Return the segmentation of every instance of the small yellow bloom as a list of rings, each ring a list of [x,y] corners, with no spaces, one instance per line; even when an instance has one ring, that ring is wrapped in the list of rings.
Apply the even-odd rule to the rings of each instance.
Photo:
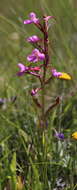
[[[24,184],[21,176],[17,176],[17,190],[22,190],[24,186]]]
[[[72,134],[72,138],[77,140],[77,132],[75,132]]]
[[[61,74],[58,78],[60,79],[71,80],[72,78],[69,74],[62,72],[61,73]]]

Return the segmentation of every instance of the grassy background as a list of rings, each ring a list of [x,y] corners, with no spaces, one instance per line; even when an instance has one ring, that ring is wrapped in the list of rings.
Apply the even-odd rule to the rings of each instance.
[[[19,185],[17,187],[17,175],[21,175],[24,179],[24,185],[23,189],[42,190],[56,190],[60,189],[73,190],[77,188],[76,182],[77,180],[77,144],[76,140],[72,140],[71,137],[72,132],[76,131],[77,125],[77,83],[76,85],[77,73],[76,67],[77,61],[77,4],[76,0],[57,0],[39,0],[39,2],[36,0],[28,0],[30,1],[20,0],[17,1],[13,0],[4,0],[0,2],[0,98],[4,98],[5,102],[4,104],[0,106],[0,188],[4,189],[5,186],[10,189],[22,189],[22,180],[18,181]],[[33,34],[41,35],[39,31],[32,25],[29,26],[23,25],[23,20],[27,18],[27,17],[30,12],[35,12],[41,18],[44,12],[48,15],[54,15],[56,18],[56,22],[51,22],[51,27],[49,31],[51,63],[60,71],[63,71],[71,74],[72,78],[72,82],[60,81],[54,81],[54,84],[50,84],[47,89],[48,91],[48,99],[53,100],[57,95],[61,96],[62,100],[61,104],[55,109],[50,114],[48,123],[50,125],[41,140],[36,127],[37,121],[37,112],[30,95],[29,95],[32,88],[37,85],[37,84],[33,77],[29,76],[24,76],[19,78],[16,74],[18,70],[17,65],[20,61],[27,64],[26,57],[31,51],[32,47],[27,43],[25,39],[29,36]],[[54,127],[65,134],[65,142],[57,141],[54,137],[51,128]],[[17,97],[16,101],[12,104],[11,98],[15,96]],[[7,187],[8,180],[10,187]]]

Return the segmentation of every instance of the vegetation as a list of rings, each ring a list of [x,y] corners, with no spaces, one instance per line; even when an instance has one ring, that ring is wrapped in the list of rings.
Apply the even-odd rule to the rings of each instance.
[[[77,86],[76,82],[77,74],[76,68],[77,58],[77,26],[76,22],[77,18],[77,5],[76,0],[57,0],[44,0],[27,2],[24,0],[19,0],[18,2],[10,0],[4,0],[0,2],[0,75],[0,189],[3,190],[69,190],[77,190],[77,133],[73,133],[77,131],[77,108],[76,104],[77,100]],[[46,107],[58,97],[60,98],[60,103],[51,110],[48,116],[46,127],[43,131],[40,125],[39,127],[38,116],[38,109],[31,96],[31,90],[36,88],[39,84],[38,80],[31,75],[24,75],[20,77],[17,74],[19,70],[17,65],[19,62],[23,63],[27,66],[30,66],[26,58],[31,52],[33,48],[26,40],[27,37],[35,35],[42,37],[41,31],[33,25],[24,26],[23,21],[28,18],[29,12],[35,12],[38,18],[42,18],[44,14],[56,17],[53,19],[49,20],[49,47],[50,45],[49,53],[51,62],[54,68],[58,71],[68,73],[72,80],[59,80],[55,78],[53,82],[51,81],[46,87],[47,94],[46,99]],[[60,133],[64,134],[64,139],[57,138],[54,134],[55,130]],[[36,63],[34,63],[36,67]]]

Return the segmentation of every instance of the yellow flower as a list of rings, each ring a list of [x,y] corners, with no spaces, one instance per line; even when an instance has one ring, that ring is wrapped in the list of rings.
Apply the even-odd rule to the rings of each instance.
[[[72,78],[69,74],[62,72],[61,73],[61,74],[58,78],[60,79],[71,80]]]
[[[72,138],[77,140],[77,132],[75,132],[72,134]]]
[[[17,176],[17,190],[22,190],[24,186],[24,184],[21,176]]]

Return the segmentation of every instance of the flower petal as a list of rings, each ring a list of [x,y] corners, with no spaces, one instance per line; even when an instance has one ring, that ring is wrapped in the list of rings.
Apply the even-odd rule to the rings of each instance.
[[[38,58],[37,57],[33,55],[29,55],[28,57],[27,55],[27,60],[30,62],[34,62],[34,63],[38,62]]]
[[[33,12],[32,11],[29,15],[30,19],[35,23],[37,24],[39,21],[39,20],[40,19],[36,18],[36,14]]]
[[[72,78],[69,74],[62,72],[60,76],[58,78],[66,80],[71,80]]]
[[[40,39],[38,36],[34,35],[28,38],[27,39],[28,42],[35,43],[41,40]]]
[[[64,134],[63,133],[55,132],[55,137],[62,140],[64,139]]]
[[[53,16],[47,16],[43,19],[46,21],[48,21],[48,20],[56,17]]]
[[[77,140],[77,132],[75,132],[72,134],[72,138]]]
[[[30,55],[28,57],[27,55],[27,60],[31,62],[35,62],[34,63],[39,61],[43,61],[45,59],[45,55],[38,50],[39,49],[34,49]]]
[[[26,24],[30,24],[34,22],[31,20],[24,20],[25,21],[22,23]]]
[[[16,74],[19,76],[23,75],[23,74],[29,70],[29,68],[25,66],[21,63],[19,63],[18,66],[20,69],[20,71]]]
[[[57,78],[61,76],[61,72],[57,72],[56,69],[52,69],[51,72],[52,70],[52,74],[54,77],[58,77]]]
[[[19,63],[18,66],[19,67],[21,72],[24,72],[25,70],[25,66],[21,63]]]

